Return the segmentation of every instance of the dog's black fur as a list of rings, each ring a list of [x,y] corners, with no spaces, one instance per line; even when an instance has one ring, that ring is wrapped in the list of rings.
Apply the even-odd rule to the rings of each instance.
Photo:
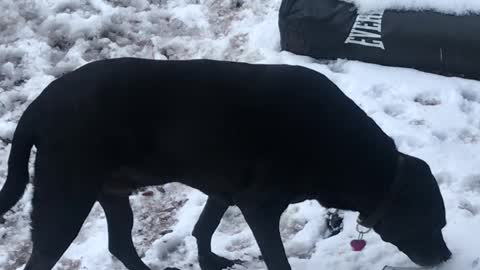
[[[94,202],[98,200],[105,210],[108,223],[110,251],[130,269],[149,269],[139,258],[131,241],[132,213],[127,196],[118,195],[108,187],[131,185],[138,187],[176,181],[197,188],[210,196],[192,234],[198,239],[199,261],[202,269],[216,270],[229,266],[232,262],[213,254],[210,248],[211,237],[227,207],[233,204],[239,206],[253,232],[269,270],[290,270],[278,230],[280,215],[290,203],[314,198],[325,206],[357,211],[368,217],[385,197],[395,176],[401,171],[402,183],[388,212],[374,228],[385,240],[394,244],[419,264],[432,265],[448,259],[450,253],[444,242],[441,231],[445,224],[444,204],[436,182],[425,162],[398,152],[392,140],[352,101],[324,76],[306,68],[282,65],[256,65],[204,60],[178,61],[160,61],[123,58],[93,62],[52,82],[24,113],[15,132],[9,159],[8,177],[0,195],[0,216],[12,207],[22,195],[28,180],[27,165],[31,148],[34,144],[37,149],[35,168],[32,226],[33,252],[25,270],[50,270],[78,233]],[[396,164],[400,155],[404,156],[406,164],[397,170]]]

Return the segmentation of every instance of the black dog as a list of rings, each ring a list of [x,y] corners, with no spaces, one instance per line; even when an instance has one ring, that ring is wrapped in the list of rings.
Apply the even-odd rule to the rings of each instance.
[[[35,168],[32,226],[33,252],[25,270],[50,270],[78,233],[94,202],[98,200],[107,213],[110,251],[130,269],[149,269],[138,257],[131,240],[132,214],[127,196],[120,196],[112,192],[114,185],[138,187],[176,181],[197,188],[210,196],[193,233],[197,240],[201,269],[218,270],[233,263],[212,253],[210,249],[211,237],[228,205],[235,204],[240,208],[253,232],[269,270],[290,270],[278,229],[280,216],[289,203],[316,198],[323,206],[360,211],[362,224],[375,229],[385,241],[391,242],[418,264],[435,265],[450,258],[450,253],[440,231],[446,225],[444,203],[436,182],[425,162],[398,152],[392,140],[352,101],[324,76],[306,68],[282,65],[255,65],[204,60],[182,61],[160,61],[124,58],[94,62],[66,75],[50,84],[24,113],[15,132],[9,159],[8,178],[0,194],[0,216],[12,207],[22,195],[29,178],[27,167],[31,146],[35,145],[37,149]]]

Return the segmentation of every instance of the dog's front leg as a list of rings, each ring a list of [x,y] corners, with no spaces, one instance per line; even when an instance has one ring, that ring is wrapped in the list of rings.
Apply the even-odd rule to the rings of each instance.
[[[268,270],[292,270],[286,256],[284,248],[280,235],[279,226],[280,216],[288,204],[281,200],[278,200],[272,197],[272,199],[264,199],[269,197],[269,195],[263,194],[251,194],[245,199],[235,201],[239,207],[255,237],[257,243],[263,256],[264,261],[267,266]]]
[[[217,255],[211,251],[211,242],[212,236],[219,224],[225,212],[229,206],[229,204],[221,199],[217,198],[214,196],[209,196],[202,212],[196,224],[192,233],[197,240],[198,252],[198,257],[201,270],[220,270],[234,265],[238,261],[232,261]]]
[[[107,221],[109,238],[109,249],[111,253],[125,265],[127,269],[134,270],[150,270],[150,268],[145,265],[138,255],[132,241],[132,237],[131,233],[133,225],[133,215],[128,196],[122,196],[107,194],[101,194],[98,199],[105,213]]]

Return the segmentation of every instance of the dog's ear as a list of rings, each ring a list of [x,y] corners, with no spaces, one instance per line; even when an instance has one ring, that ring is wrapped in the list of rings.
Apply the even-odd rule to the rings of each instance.
[[[446,224],[444,200],[437,182],[431,171],[429,165],[424,161],[415,157],[407,156],[408,158],[407,168],[409,171],[407,175],[410,175],[411,179],[406,179],[407,183],[406,188],[404,192],[405,196],[410,198],[410,204],[414,204],[408,209],[411,209],[413,216],[417,217],[419,225],[428,229],[442,229]]]
[[[423,228],[427,230],[443,228],[446,224],[445,215],[445,208],[443,199],[437,182],[433,175],[429,166],[425,161],[408,155],[404,155],[405,159],[405,163],[402,167],[402,179],[399,179],[402,183],[400,190],[398,192],[391,211],[389,211],[390,218],[395,219],[401,226],[412,226],[418,229]]]

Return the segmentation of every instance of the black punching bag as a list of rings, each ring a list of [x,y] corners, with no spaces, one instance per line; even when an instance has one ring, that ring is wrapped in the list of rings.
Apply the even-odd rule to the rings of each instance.
[[[279,24],[282,49],[298,54],[320,59],[345,59],[356,60],[385,65],[407,67],[440,74],[480,79],[480,55],[475,48],[480,48],[480,16],[473,14],[461,16],[450,15],[429,11],[396,11],[390,10],[365,14],[359,14],[354,5],[338,0],[282,0],[279,16]]]

